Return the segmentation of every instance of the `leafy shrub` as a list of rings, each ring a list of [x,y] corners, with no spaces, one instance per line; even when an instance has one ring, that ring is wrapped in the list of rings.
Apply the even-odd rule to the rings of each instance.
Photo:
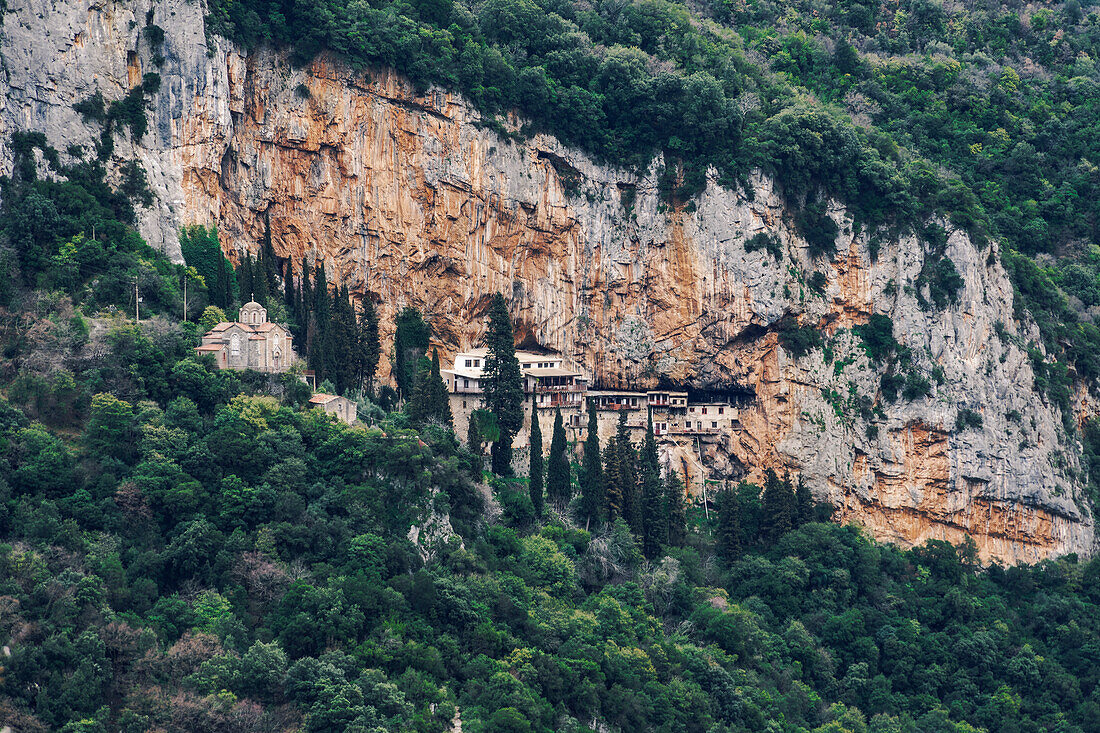
[[[778,238],[770,233],[764,232],[759,232],[745,241],[745,248],[746,252],[753,252],[763,249],[777,261],[782,260],[782,247]]]
[[[814,349],[823,347],[823,340],[819,331],[811,325],[799,325],[793,321],[777,330],[780,345],[797,360]]]
[[[981,428],[983,424],[983,419],[980,413],[970,408],[961,408],[957,414],[955,428],[958,433],[972,428]]]

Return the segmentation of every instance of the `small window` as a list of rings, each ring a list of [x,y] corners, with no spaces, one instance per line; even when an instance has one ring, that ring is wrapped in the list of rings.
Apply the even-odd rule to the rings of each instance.
[[[719,407],[718,409],[718,413],[719,415],[723,415],[724,413],[724,409],[723,407]]]
[[[467,403],[465,399],[464,401],[463,399],[462,404],[463,409],[465,409],[467,407]]]
[[[470,384],[469,379],[464,379],[464,388],[469,388]]]
[[[712,421],[712,428],[716,428],[718,427],[718,423],[716,421]]]
[[[631,398],[631,405],[633,406],[637,406],[638,402],[637,398]]]
[[[704,407],[702,409],[702,414],[705,415],[707,414],[707,409],[708,408]]]
[[[465,366],[468,367],[472,367],[473,363],[471,359],[466,359],[465,362]]]
[[[478,359],[476,360],[474,360],[474,366],[476,367],[480,367],[481,365],[480,360]]]

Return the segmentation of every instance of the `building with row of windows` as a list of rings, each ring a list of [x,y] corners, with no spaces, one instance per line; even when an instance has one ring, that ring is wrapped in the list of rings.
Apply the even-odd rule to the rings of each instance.
[[[595,410],[601,442],[606,442],[616,431],[620,414],[625,413],[627,425],[635,441],[642,440],[648,421],[652,420],[655,435],[666,442],[685,437],[692,439],[716,440],[740,428],[738,409],[727,402],[689,402],[687,392],[662,390],[638,391],[588,389],[588,378],[561,356],[521,352],[516,353],[525,382],[524,426],[514,440],[513,447],[522,448],[529,446],[530,413],[532,401],[540,413],[539,417],[544,439],[543,451],[548,451],[554,411],[561,408],[564,422],[572,440],[581,441],[586,437],[589,420],[588,411]],[[453,367],[441,371],[450,393],[451,408],[457,433],[464,436],[468,428],[470,413],[482,407],[484,371],[487,350],[482,348],[456,354]]]

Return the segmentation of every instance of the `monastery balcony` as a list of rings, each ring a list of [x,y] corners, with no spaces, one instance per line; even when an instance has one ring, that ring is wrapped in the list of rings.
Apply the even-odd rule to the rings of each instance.
[[[585,392],[587,388],[583,385],[547,385],[535,384],[535,392],[538,394],[565,393],[581,393]]]

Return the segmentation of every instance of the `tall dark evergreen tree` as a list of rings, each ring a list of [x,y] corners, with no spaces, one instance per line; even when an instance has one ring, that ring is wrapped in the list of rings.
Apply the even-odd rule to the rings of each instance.
[[[481,459],[483,457],[484,441],[480,427],[480,421],[478,411],[475,410],[469,417],[466,440],[468,449]]]
[[[590,527],[593,520],[599,521],[606,505],[606,496],[604,490],[604,479],[601,460],[596,410],[593,404],[588,405],[588,431],[586,436],[582,469],[581,486],[582,502],[581,509],[585,519],[586,530]]]
[[[522,425],[522,405],[524,397],[524,382],[520,366],[515,354],[514,335],[510,316],[503,296],[497,293],[490,307],[488,333],[486,337],[487,353],[482,381],[486,407],[496,415],[500,437],[492,446],[492,470],[498,475],[511,475],[512,441]]]
[[[230,268],[228,262],[223,255],[219,261],[214,292],[211,294],[211,298],[215,305],[225,310],[231,309],[233,299],[231,289]]]
[[[239,288],[239,299],[241,303],[247,302],[253,299],[253,290],[254,292],[252,269],[252,261],[250,253],[246,251],[240,254],[239,263],[236,269],[236,276]]]
[[[358,329],[347,286],[333,290],[332,318],[330,324],[333,362],[329,365],[332,372],[331,378],[335,382],[338,392],[342,394],[358,386],[359,360]]]
[[[264,235],[257,261],[262,265],[258,268],[262,275],[265,286],[265,292],[270,296],[277,294],[279,275],[280,277],[278,258],[274,251],[271,234],[270,219],[270,212],[265,210],[265,224]]]
[[[536,401],[536,397],[533,393],[531,405],[530,453],[529,472],[529,492],[531,500],[537,514],[541,515],[543,509],[545,472],[544,459],[542,451],[543,445]]]
[[[331,325],[332,305],[324,265],[319,260],[315,265],[313,282],[310,327],[308,336],[309,364],[314,369],[318,383],[331,377],[331,369],[335,356]]]
[[[549,499],[558,507],[565,507],[571,498],[572,490],[570,465],[567,453],[567,444],[562,415],[560,408],[555,411],[552,439],[549,456],[547,487]]]
[[[717,538],[716,536],[718,553],[726,562],[733,562],[740,558],[742,552],[740,512],[737,495],[735,491],[727,489],[719,493],[717,511],[718,517]]]
[[[362,310],[359,317],[359,382],[363,390],[373,397],[374,393],[374,382],[381,350],[378,313],[369,292],[364,298]]]
[[[668,518],[666,507],[664,486],[661,479],[658,453],[651,419],[649,420],[645,439],[639,460],[641,497],[642,503],[642,541],[643,551],[647,558],[653,559],[659,556],[663,546],[668,540]]]
[[[611,440],[605,454],[605,478],[608,501],[608,516],[609,522],[620,515],[636,535],[641,536],[641,514],[637,487],[636,452],[630,441],[625,411],[619,413],[619,420],[615,436]]]
[[[794,498],[789,481],[781,481],[773,470],[769,468],[766,473],[765,484],[761,502],[761,535],[765,543],[770,545],[775,543],[787,532],[791,530],[793,523]]]
[[[255,261],[250,261],[250,267],[252,299],[266,307],[270,294],[265,264],[263,261],[263,255],[262,250]]]
[[[665,481],[665,500],[668,516],[668,543],[674,547],[683,547],[686,541],[687,528],[686,523],[686,509],[684,488],[677,471],[671,466]]]
[[[293,262],[292,258],[288,258],[285,263],[283,278],[284,301],[288,315],[295,323],[299,321],[298,307],[299,297],[293,274]]]
[[[303,329],[303,345],[307,343],[306,335],[307,336],[313,309],[313,301],[310,270],[304,256],[301,262],[300,275],[299,302],[297,310],[298,312],[299,326]]]
[[[798,526],[815,521],[816,519],[815,503],[812,494],[801,476],[799,476],[795,493],[795,507],[794,526]]]
[[[395,322],[393,369],[394,380],[403,399],[410,399],[415,385],[416,367],[420,358],[425,354],[429,345],[431,330],[417,309],[407,305],[398,315]]]
[[[425,356],[421,356],[417,365],[417,374],[412,391],[412,396],[405,402],[405,411],[413,422],[420,424],[425,423],[432,418],[431,360]]]
[[[607,521],[612,523],[623,516],[623,504],[621,466],[620,454],[617,436],[611,436],[603,452],[604,464],[603,474],[606,503],[605,509]]]
[[[453,429],[453,417],[450,405],[449,392],[446,381],[442,378],[440,357],[437,349],[433,349],[432,364],[430,376],[432,391],[432,408],[433,414],[440,424]]]

